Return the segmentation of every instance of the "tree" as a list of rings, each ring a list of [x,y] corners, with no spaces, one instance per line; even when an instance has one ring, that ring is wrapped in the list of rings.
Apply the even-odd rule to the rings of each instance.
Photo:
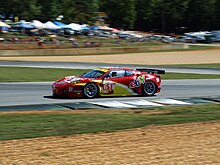
[[[137,0],[136,3],[136,7],[137,11],[136,11],[137,13],[135,23],[135,28],[139,30],[143,30],[143,31],[151,29],[151,25],[150,24],[152,12],[150,5],[151,5],[151,0]]]
[[[136,16],[135,0],[119,0],[121,1],[115,0],[104,0],[100,2],[100,11],[105,12],[107,15],[110,21],[111,26],[120,28],[129,29],[133,29],[134,27],[135,20]]]
[[[219,31],[220,27],[220,0],[216,0],[215,5],[215,12],[214,10],[215,14],[215,20],[214,21],[216,25],[215,24],[215,29],[218,29]]]
[[[9,1],[2,1],[0,7],[1,12],[7,15],[13,14],[15,16],[19,16],[20,19],[28,20],[35,19],[40,15],[41,15],[41,9],[39,5],[37,4],[37,0],[11,0]]]
[[[215,7],[215,0],[189,0],[188,8],[186,12],[184,22],[186,22],[186,26],[190,27],[189,28],[189,30],[197,31],[202,30],[211,30],[215,25],[214,19],[215,15],[215,11],[214,13]]]
[[[181,26],[182,26],[182,20],[184,16],[185,11],[187,8],[187,0],[141,0],[137,0],[137,14],[136,27],[137,29],[147,31],[152,30],[154,31],[166,33],[167,32],[171,32],[175,31],[176,27]]]
[[[98,0],[83,0],[85,1],[77,0],[65,0],[63,1],[62,2],[62,13],[64,16],[64,21],[69,22],[74,22],[82,24],[92,24],[94,23],[96,18],[96,14],[98,10]]]
[[[76,22],[82,24],[93,24],[97,18],[97,12],[103,12],[107,14],[108,18],[108,23],[113,27],[122,28],[126,30],[129,29],[134,29],[146,31],[152,30],[165,33],[170,32],[174,32],[182,27],[188,27],[188,31],[194,31],[218,29],[220,28],[220,0],[119,0],[48,0],[1,0],[0,9],[0,15],[6,16],[6,20],[10,16],[19,16],[19,19],[29,20],[37,19],[44,22],[51,20],[55,20],[59,15],[63,15],[64,17],[62,21],[67,23]]]
[[[98,1],[96,0],[83,0],[85,1],[79,0],[75,0],[74,3],[74,7],[75,9],[73,14],[75,15],[73,16],[75,21],[81,24],[90,23],[94,23],[96,19],[96,14],[98,11]]]
[[[58,16],[63,13],[61,13],[62,6],[61,8],[60,1],[58,0],[51,0],[47,1],[43,0],[38,0],[38,3],[41,7],[41,11],[42,15],[39,16],[38,19],[44,22],[48,21],[49,20],[54,21],[57,17]]]

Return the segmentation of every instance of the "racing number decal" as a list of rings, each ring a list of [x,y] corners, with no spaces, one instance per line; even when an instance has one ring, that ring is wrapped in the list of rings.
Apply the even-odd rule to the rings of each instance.
[[[112,91],[114,87],[114,84],[104,84],[103,89],[106,91]]]

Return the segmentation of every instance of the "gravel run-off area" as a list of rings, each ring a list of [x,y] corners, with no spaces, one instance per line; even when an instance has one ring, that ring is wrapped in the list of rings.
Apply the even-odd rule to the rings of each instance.
[[[209,50],[204,50],[190,51],[168,52],[141,53],[121,54],[96,55],[89,55],[71,56],[67,56],[63,55],[59,56],[37,56],[15,57],[0,57],[0,60],[24,61],[40,61],[61,62],[85,62],[102,63],[123,64],[132,64],[153,65],[159,65],[186,64],[201,64],[216,63],[220,63],[220,49],[213,49]]]
[[[180,124],[164,126],[150,126],[143,128],[133,129],[108,133],[87,134],[58,137],[50,137],[30,139],[4,141],[0,141],[0,164],[3,165],[30,165],[55,164],[76,165],[88,164],[91,165],[126,165],[147,165],[157,164],[164,165],[184,164],[191,165],[198,164],[215,165],[220,164],[220,122],[206,122],[204,123],[196,123]]]

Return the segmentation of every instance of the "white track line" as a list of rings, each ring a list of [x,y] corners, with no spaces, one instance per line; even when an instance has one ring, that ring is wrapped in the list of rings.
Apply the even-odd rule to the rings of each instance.
[[[118,101],[107,101],[103,102],[88,102],[95,105],[97,105],[113,108],[135,108],[137,107],[133,105],[129,105]]]
[[[144,100],[131,100],[129,101],[123,101],[123,103],[134,105],[139,106],[164,106],[164,105],[152,102]]]
[[[158,100],[154,100],[154,102],[163,104],[174,105],[189,105],[192,103],[189,103],[177,100],[173,99],[162,99]]]

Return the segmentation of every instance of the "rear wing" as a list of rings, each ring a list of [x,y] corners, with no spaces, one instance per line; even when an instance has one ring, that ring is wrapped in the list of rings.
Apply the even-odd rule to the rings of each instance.
[[[139,68],[141,69],[136,69],[137,71],[146,72],[150,74],[165,74],[165,70],[149,69],[147,68]]]

